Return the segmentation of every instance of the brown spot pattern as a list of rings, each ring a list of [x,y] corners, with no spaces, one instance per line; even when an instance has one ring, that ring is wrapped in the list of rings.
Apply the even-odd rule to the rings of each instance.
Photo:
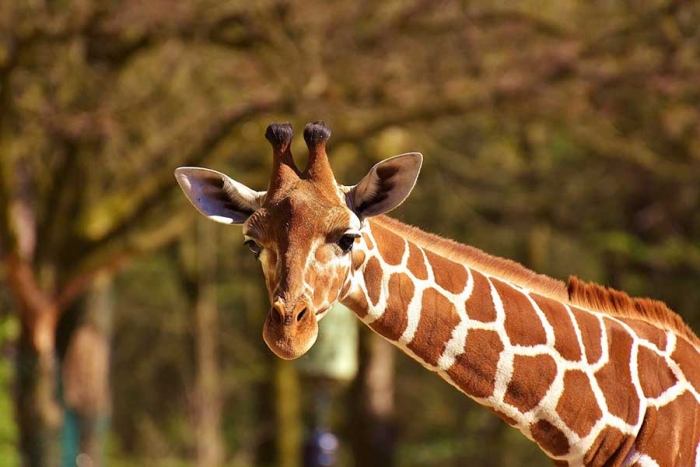
[[[469,331],[466,339],[464,353],[457,357],[454,364],[447,372],[450,377],[464,392],[473,397],[482,398],[488,397],[493,393],[498,362],[504,346],[497,332],[489,330],[474,329]]]
[[[360,250],[353,250],[352,257],[352,261],[353,269],[357,269],[364,263],[366,256],[365,252]]]
[[[367,315],[369,306],[365,297],[363,293],[355,293],[347,296],[343,303],[345,305],[353,311],[358,317],[363,318]]]
[[[577,434],[582,437],[587,435],[602,415],[602,411],[599,406],[587,376],[584,372],[576,370],[570,370],[564,376],[564,390],[558,402],[556,410],[564,423]]]
[[[372,305],[376,305],[379,300],[381,288],[382,275],[383,273],[380,262],[376,257],[371,257],[365,267],[363,274],[366,287],[371,304]]]
[[[586,359],[588,363],[593,364],[599,361],[602,356],[603,350],[601,345],[602,331],[601,324],[597,316],[587,311],[575,307],[571,307],[572,312],[581,332],[583,347],[585,349]]]
[[[598,435],[584,457],[583,463],[588,467],[599,467],[620,466],[626,457],[633,445],[635,437],[623,434],[619,429],[613,427],[607,426]]]
[[[426,255],[427,259],[430,264],[433,271],[436,284],[445,290],[452,293],[456,294],[461,292],[465,289],[468,275],[466,270],[463,266],[448,259],[440,256],[430,251],[426,251]]]
[[[380,256],[389,265],[398,265],[400,264],[405,251],[405,240],[389,230],[381,228],[376,230],[374,234]]]
[[[653,437],[656,431],[656,427],[658,419],[658,412],[657,408],[649,406],[646,410],[643,421],[635,440],[635,444],[638,449],[648,452],[645,448],[651,439],[653,444]]]
[[[658,409],[657,421],[653,435],[642,449],[657,461],[659,465],[688,466],[692,465],[695,457],[695,451],[700,435],[700,407],[690,392],[686,392],[672,402]]]
[[[505,393],[504,402],[518,408],[520,412],[525,413],[536,407],[549,389],[555,378],[557,373],[557,368],[556,363],[552,357],[548,355],[527,356],[515,355],[513,363],[513,374]]]
[[[370,235],[366,233],[364,233],[363,232],[362,237],[366,245],[367,249],[371,251],[373,248],[374,250],[374,243]]]
[[[655,398],[659,396],[666,390],[676,384],[677,379],[666,363],[665,359],[647,348],[640,346],[638,352],[638,374],[643,375],[640,379],[640,383],[644,396],[650,398]]]
[[[554,349],[565,359],[571,361],[580,361],[582,357],[582,353],[571,318],[565,307],[560,303],[549,298],[534,294],[530,296],[536,303],[545,316],[550,325],[554,328],[555,338]]]
[[[570,448],[568,439],[562,431],[546,420],[541,420],[531,425],[531,432],[534,440],[547,452],[554,456],[561,456],[567,454]]]
[[[606,328],[608,333],[607,337],[609,353],[609,361],[599,370],[594,374],[598,384],[605,397],[609,413],[619,417],[624,421],[630,424],[637,423],[639,416],[639,406],[640,402],[633,384],[630,365],[633,340],[629,333],[617,322],[605,319]]]
[[[461,321],[454,305],[445,297],[432,287],[423,292],[421,314],[414,338],[407,346],[430,365],[437,365],[437,362],[452,334],[453,330]]]
[[[399,339],[407,327],[407,306],[414,293],[414,284],[406,274],[396,273],[391,276],[388,284],[389,292],[386,309],[380,318],[375,321],[370,325],[375,331],[389,339],[395,341]]]
[[[524,294],[510,286],[499,280],[494,278],[492,282],[503,303],[505,314],[505,319],[504,328],[510,339],[512,345],[531,346],[542,344],[546,344],[546,336],[544,328],[539,317],[535,311],[532,305]]]
[[[696,391],[700,391],[700,363],[698,357],[698,351],[682,337],[678,337],[677,340],[675,349],[671,356],[672,359],[678,363],[683,373],[690,384],[694,387]]]
[[[323,305],[327,303],[327,300],[333,300],[329,296],[328,292],[333,293],[341,288],[340,278],[338,274],[333,274],[331,277],[325,277],[321,276],[316,282],[317,285],[315,289],[312,302],[315,312],[318,312]]]
[[[321,247],[317,248],[314,254],[317,263],[321,263],[322,264],[330,260],[334,254],[328,245],[322,245]]]
[[[471,319],[487,323],[495,321],[497,316],[490,290],[490,286],[486,277],[482,274],[476,271],[472,270],[472,278],[474,282],[473,291],[465,305],[467,315]]]
[[[658,328],[648,323],[636,320],[626,321],[632,328],[637,336],[655,345],[658,349],[663,351],[666,347],[667,343],[666,335],[667,331]]]
[[[423,280],[427,280],[428,276],[427,268],[425,262],[423,255],[418,247],[414,243],[409,243],[409,256],[407,264],[408,270],[418,279]]]

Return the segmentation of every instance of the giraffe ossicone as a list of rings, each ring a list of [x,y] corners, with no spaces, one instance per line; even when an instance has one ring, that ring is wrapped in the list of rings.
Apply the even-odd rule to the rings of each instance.
[[[308,166],[300,171],[291,154],[292,126],[287,123],[269,125],[265,135],[273,149],[273,168],[267,191],[256,191],[218,171],[187,166],[176,170],[176,178],[188,199],[202,214],[217,222],[242,225],[245,242],[261,263],[271,304],[263,329],[263,338],[274,354],[289,360],[305,354],[317,339],[319,321],[336,301],[345,304],[368,326],[469,397],[486,406],[539,445],[558,466],[700,466],[700,340],[661,302],[638,299],[572,278],[568,284],[535,273],[518,264],[413,228],[384,215],[402,203],[413,189],[423,161],[420,153],[403,154],[377,163],[355,186],[345,187],[336,182],[325,149],[331,132],[323,122],[308,123],[303,134],[309,153]]]

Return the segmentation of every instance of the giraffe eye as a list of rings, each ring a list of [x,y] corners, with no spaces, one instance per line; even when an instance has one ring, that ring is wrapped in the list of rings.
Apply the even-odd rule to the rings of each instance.
[[[253,240],[246,240],[244,243],[253,253],[256,259],[259,258],[260,255],[262,251],[262,247],[256,242]]]
[[[346,233],[339,239],[337,243],[338,245],[344,253],[351,251],[354,243],[355,239],[359,237],[359,234],[353,233]]]

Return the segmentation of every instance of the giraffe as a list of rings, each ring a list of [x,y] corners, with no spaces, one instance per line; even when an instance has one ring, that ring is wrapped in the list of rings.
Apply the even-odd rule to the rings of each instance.
[[[296,165],[291,154],[292,128],[289,123],[271,124],[265,134],[273,149],[273,165],[268,191],[255,191],[217,171],[192,167],[177,168],[175,177],[190,202],[204,215],[220,223],[242,225],[245,242],[261,264],[271,304],[263,328],[263,338],[271,350],[282,359],[295,359],[307,352],[317,338],[319,322],[337,301],[349,307],[366,325],[433,372],[534,441],[557,466],[700,466],[700,341],[678,316],[659,301],[629,297],[625,293],[570,277],[568,283],[540,275],[519,264],[434,235],[384,215],[403,202],[414,187],[422,164],[421,153],[406,153],[378,162],[356,186],[343,186],[336,183],[325,149],[331,131],[322,121],[306,125],[303,135],[309,151],[308,166],[302,171]]]

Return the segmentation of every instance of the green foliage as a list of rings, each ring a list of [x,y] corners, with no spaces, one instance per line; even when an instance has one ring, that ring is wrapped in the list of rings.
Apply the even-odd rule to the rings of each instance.
[[[11,467],[20,465],[20,458],[17,449],[17,440],[18,434],[16,425],[13,423],[14,417],[14,412],[12,400],[12,385],[13,369],[11,360],[3,357],[0,361],[0,467]]]

